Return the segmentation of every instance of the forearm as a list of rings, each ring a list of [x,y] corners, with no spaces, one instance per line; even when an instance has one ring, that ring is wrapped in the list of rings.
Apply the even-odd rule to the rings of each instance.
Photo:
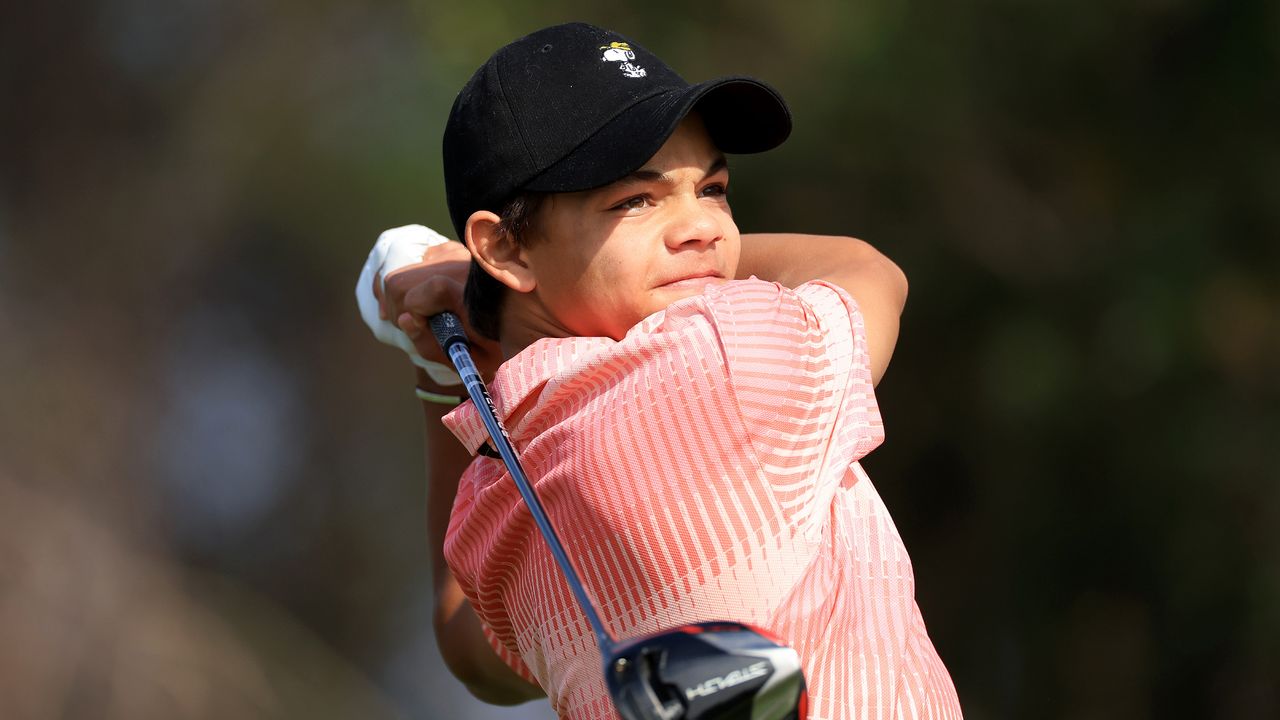
[[[453,675],[463,683],[472,695],[485,702],[497,705],[514,705],[545,696],[545,692],[538,686],[528,683],[505,664],[489,645],[478,617],[451,575],[443,588],[438,587],[438,603],[434,620],[437,643],[447,666]]]
[[[424,400],[421,404],[424,415],[424,448],[427,477],[427,528],[432,573],[439,591],[439,580],[448,576],[448,568],[444,558],[443,545],[459,480],[471,460],[470,454],[444,425],[442,419],[454,406]],[[437,387],[422,369],[417,369],[417,387],[439,394],[465,396],[463,387]]]
[[[444,558],[443,544],[459,479],[472,458],[440,420],[453,406],[423,401],[425,423],[424,438],[428,481],[427,500],[427,526],[431,557],[431,567],[436,599],[434,622],[438,646],[448,668],[477,698],[492,704],[515,705],[544,695],[543,691],[517,675],[494,652],[484,634],[479,619],[457,583]],[[444,388],[433,385],[424,372],[419,369],[417,381],[419,388],[446,395],[466,394],[461,387]]]
[[[900,286],[900,300],[905,303],[906,279],[897,265],[867,242],[853,237],[784,233],[743,234],[741,256],[737,277],[742,279],[753,275],[791,288],[812,280],[824,280],[843,287],[852,294],[859,282],[868,280]]]
[[[900,316],[905,305],[908,287],[906,277],[896,264],[865,241],[848,237],[774,233],[742,236],[742,253],[738,271],[739,279],[754,276],[793,288],[811,280],[822,280],[842,288],[856,300],[864,320],[874,382],[878,383],[887,367],[897,340]]]

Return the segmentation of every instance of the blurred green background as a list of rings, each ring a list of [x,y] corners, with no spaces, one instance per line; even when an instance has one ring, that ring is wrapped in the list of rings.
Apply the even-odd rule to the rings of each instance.
[[[767,156],[736,158],[733,202],[743,229],[842,233],[866,238],[899,262],[913,283],[898,352],[879,393],[889,438],[866,462],[914,557],[920,605],[970,718],[1276,718],[1280,709],[1280,5],[1262,0],[863,2],[431,2],[50,0],[0,10],[0,625],[0,718],[550,718],[545,702],[504,710],[473,703],[441,667],[430,632],[419,415],[406,362],[370,339],[356,313],[351,289],[368,248],[381,229],[417,221],[447,230],[438,147],[449,103],[471,71],[501,44],[543,25],[578,18],[616,29],[658,53],[693,81],[741,71],[767,79],[790,100],[797,125],[791,141]]]

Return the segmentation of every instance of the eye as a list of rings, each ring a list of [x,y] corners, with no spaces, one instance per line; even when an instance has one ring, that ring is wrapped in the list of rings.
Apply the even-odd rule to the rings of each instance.
[[[647,204],[647,197],[640,195],[628,198],[617,204],[611,209],[620,210],[634,210],[644,208]]]
[[[727,196],[728,191],[726,185],[722,183],[714,183],[703,188],[702,193],[703,196],[716,197],[720,197]]]

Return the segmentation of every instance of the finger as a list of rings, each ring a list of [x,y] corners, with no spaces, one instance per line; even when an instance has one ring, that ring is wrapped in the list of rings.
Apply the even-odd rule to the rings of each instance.
[[[382,281],[381,272],[377,272],[373,279],[373,293],[378,302],[380,320],[389,320],[386,304],[382,287]]]
[[[420,356],[427,360],[440,363],[448,366],[451,362],[447,357],[430,328],[427,318],[406,311],[397,318],[397,323],[413,343]]]
[[[427,248],[423,256],[423,261],[440,262],[453,261],[470,262],[470,253],[464,244],[459,242],[451,242],[433,245]]]
[[[411,339],[416,341],[421,337],[425,330],[426,324],[417,316],[412,313],[406,312],[400,314],[397,320],[397,324]]]
[[[386,275],[383,290],[383,298],[389,318],[397,318],[400,312],[410,310],[422,315],[432,315],[430,305],[435,297],[442,292],[438,283],[443,282],[454,282],[461,284],[465,282],[466,264],[454,262],[448,262],[402,268]],[[417,299],[411,302],[410,297]],[[428,306],[421,306],[425,302]]]
[[[401,304],[403,308],[421,316],[429,316],[445,311],[461,314],[465,284],[449,277],[437,276],[416,286],[406,293]]]

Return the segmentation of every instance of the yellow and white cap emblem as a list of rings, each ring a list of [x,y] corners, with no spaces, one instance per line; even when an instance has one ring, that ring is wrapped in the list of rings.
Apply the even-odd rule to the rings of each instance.
[[[630,62],[636,57],[634,52],[627,43],[615,41],[599,48],[602,52],[602,62],[617,62],[624,75],[628,77],[637,78],[645,77],[648,73],[645,69]]]

